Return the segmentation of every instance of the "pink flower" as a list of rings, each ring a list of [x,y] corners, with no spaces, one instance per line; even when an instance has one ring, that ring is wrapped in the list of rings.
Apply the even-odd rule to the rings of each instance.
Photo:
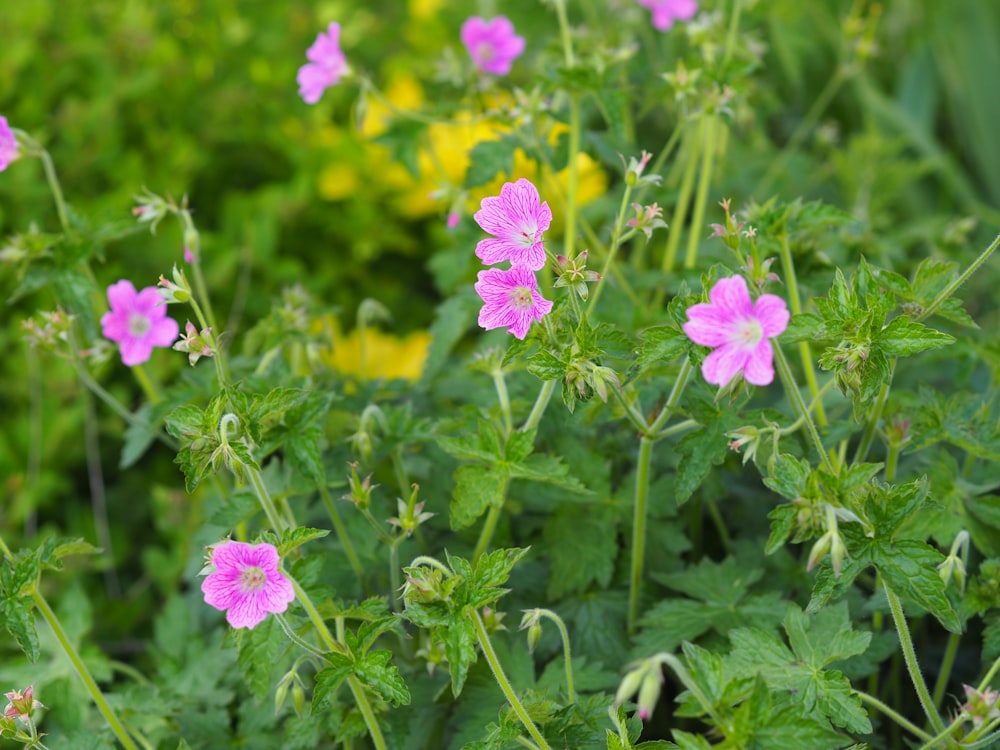
[[[326,88],[335,85],[348,71],[346,60],[339,46],[340,25],[334,22],[329,24],[328,31],[318,35],[316,41],[307,51],[307,58],[311,61],[300,68],[297,74],[300,95],[307,104],[314,104],[318,102]]]
[[[652,13],[652,24],[658,31],[666,31],[671,28],[675,20],[689,20],[695,15],[698,9],[697,0],[638,0],[640,4],[650,9]]]
[[[742,370],[746,381],[754,385],[768,385],[774,380],[773,353],[769,339],[779,335],[785,330],[790,316],[784,300],[774,295],[764,294],[752,303],[744,278],[739,275],[719,280],[710,291],[710,303],[696,304],[687,309],[688,322],[683,325],[684,331],[694,343],[716,349],[705,359],[701,371],[708,383],[724,386]]]
[[[279,559],[277,550],[273,545],[265,543],[254,545],[227,540],[211,548],[211,565],[216,569],[206,577],[201,586],[207,604],[221,610],[227,610],[226,619],[232,627],[252,629],[266,618],[268,613],[283,613],[295,596],[291,582],[278,571]]]
[[[4,710],[3,717],[10,719],[17,719],[25,722],[30,719],[35,709],[46,707],[33,697],[33,686],[29,686],[22,692],[15,690],[3,694],[9,701]]]
[[[461,39],[470,56],[478,68],[486,73],[503,76],[509,73],[514,59],[521,55],[525,47],[525,39],[515,34],[513,25],[509,19],[503,16],[498,16],[488,22],[479,17],[471,17],[464,22],[461,31]]]
[[[156,287],[147,287],[137,293],[132,283],[125,279],[108,287],[107,293],[111,310],[102,316],[101,321],[104,336],[120,345],[122,360],[125,365],[130,366],[141,364],[150,358],[153,348],[170,346],[178,336],[179,327],[176,321],[168,317],[165,303]]]
[[[19,155],[19,148],[14,134],[12,130],[9,126],[6,117],[0,116],[0,172],[4,171]]]
[[[508,270],[490,269],[479,272],[475,290],[484,301],[484,305],[480,312],[478,322],[481,327],[487,330],[506,326],[511,334],[520,339],[524,338],[533,320],[540,320],[552,309],[552,302],[544,299],[537,290],[537,282],[533,271],[522,267],[515,267]]]
[[[537,189],[529,180],[521,178],[516,183],[504,183],[499,197],[485,197],[481,203],[481,210],[476,212],[473,217],[483,230],[496,237],[479,241],[475,252],[486,266],[509,260],[513,267],[522,267],[533,271],[544,267],[546,257],[541,238],[544,231],[549,228],[552,218],[552,213],[546,202],[541,202]]]

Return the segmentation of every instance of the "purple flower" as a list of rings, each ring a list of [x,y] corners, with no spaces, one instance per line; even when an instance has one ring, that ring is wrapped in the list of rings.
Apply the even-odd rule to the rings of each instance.
[[[650,9],[652,13],[652,24],[658,31],[666,31],[671,28],[675,20],[689,20],[695,15],[698,9],[697,0],[638,0],[640,4]]]
[[[499,197],[485,197],[481,203],[481,210],[476,212],[473,217],[482,229],[495,237],[479,241],[475,252],[486,266],[509,260],[513,267],[522,267],[533,271],[544,267],[546,257],[541,238],[544,231],[549,228],[552,218],[552,213],[546,202],[541,202],[537,189],[529,180],[521,178],[516,183],[504,183]]]
[[[478,273],[478,282],[473,286],[485,303],[479,314],[478,322],[481,327],[487,330],[506,326],[511,334],[520,339],[524,338],[533,320],[540,320],[552,309],[552,302],[543,298],[537,290],[537,284],[534,272],[526,268],[515,267],[508,270],[490,269]]]
[[[19,155],[19,148],[14,134],[12,130],[9,126],[6,117],[0,115],[0,172],[4,171]]]
[[[335,85],[348,71],[346,60],[339,46],[340,24],[331,22],[326,33],[320,33],[314,43],[307,51],[307,57],[310,61],[299,69],[297,76],[300,95],[307,104],[314,104],[318,102],[326,88]]]
[[[252,629],[266,618],[268,613],[283,613],[295,596],[292,583],[278,571],[279,559],[277,550],[273,545],[265,543],[254,545],[226,540],[211,549],[211,565],[216,569],[204,579],[201,586],[207,604],[221,610],[227,610],[226,619],[232,627]]]
[[[766,294],[760,296],[755,303],[751,300],[745,280],[740,275],[719,280],[710,291],[710,303],[696,304],[687,309],[688,322],[683,325],[684,331],[694,343],[716,349],[705,359],[701,370],[708,383],[724,386],[742,370],[746,381],[754,385],[768,385],[774,380],[773,353],[769,339],[779,335],[785,330],[790,316],[784,300],[774,295]]]
[[[469,54],[477,67],[486,73],[502,76],[509,74],[514,59],[521,55],[525,47],[525,38],[516,35],[511,21],[504,16],[497,16],[488,22],[480,17],[471,17],[464,22],[461,31],[461,39]]]
[[[130,366],[141,364],[150,358],[153,348],[170,346],[178,336],[179,327],[176,321],[167,316],[166,304],[156,287],[147,287],[137,293],[132,283],[125,279],[108,287],[107,293],[111,310],[102,316],[101,321],[104,336],[120,345],[122,360],[125,365]]]

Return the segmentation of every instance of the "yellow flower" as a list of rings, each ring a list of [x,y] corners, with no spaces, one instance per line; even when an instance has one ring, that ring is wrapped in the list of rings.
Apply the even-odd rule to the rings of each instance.
[[[342,334],[335,320],[329,326],[332,333],[332,348],[324,351],[320,356],[325,363],[342,374],[373,379],[403,379],[414,381],[420,379],[427,356],[431,337],[428,331],[417,331],[401,337],[386,333],[377,328],[367,327],[364,332],[365,357],[362,362],[362,340],[358,329],[346,335]]]

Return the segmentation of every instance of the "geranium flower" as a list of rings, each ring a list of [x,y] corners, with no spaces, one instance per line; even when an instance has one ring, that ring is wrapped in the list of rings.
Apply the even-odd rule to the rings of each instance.
[[[552,213],[547,203],[541,201],[537,189],[529,180],[522,178],[513,183],[506,183],[502,186],[500,195],[487,197],[482,200],[480,209],[473,217],[482,229],[495,237],[478,241],[475,253],[487,266],[509,260],[513,267],[521,267],[534,271],[543,267],[546,259],[544,247],[541,240],[544,231],[548,229],[552,220]]]
[[[314,104],[318,102],[325,90],[339,82],[349,69],[339,44],[340,27],[339,23],[331,22],[326,33],[320,33],[314,43],[307,51],[307,57],[311,62],[304,65],[298,70],[297,77],[300,95],[307,104]]]
[[[19,155],[19,148],[13,130],[9,127],[7,119],[3,116],[0,116],[0,172],[4,171]]]
[[[514,59],[521,55],[525,48],[525,39],[516,34],[512,22],[504,16],[497,16],[488,22],[480,17],[471,17],[464,22],[461,31],[461,39],[470,56],[478,68],[486,73],[503,76],[510,72]]]
[[[509,333],[520,339],[524,338],[532,322],[541,320],[551,309],[553,303],[543,298],[537,290],[537,284],[534,272],[526,268],[515,267],[508,270],[490,269],[479,272],[475,290],[484,301],[484,305],[479,314],[478,323],[482,328],[489,330],[500,327],[507,327]]]
[[[658,31],[666,31],[671,28],[675,20],[689,20],[697,13],[698,5],[696,0],[639,0],[640,4],[650,9],[652,13],[652,24]]]
[[[724,386],[741,371],[748,382],[754,385],[769,385],[774,379],[773,353],[769,339],[779,335],[785,330],[790,316],[784,300],[772,294],[761,295],[755,302],[751,300],[745,280],[740,275],[719,280],[709,292],[710,302],[696,304],[687,309],[688,322],[683,325],[683,330],[694,343],[716,349],[705,359],[701,370],[708,383]]]
[[[278,571],[279,559],[277,550],[273,545],[265,543],[254,545],[232,541],[225,541],[211,548],[211,564],[215,569],[204,580],[201,586],[206,603],[220,610],[225,610],[228,623],[235,628],[253,628],[265,619],[268,613],[283,613],[295,596],[291,582]]]
[[[147,287],[138,292],[130,281],[122,280],[108,287],[107,293],[111,310],[101,317],[103,336],[119,344],[123,363],[129,367],[146,362],[150,358],[153,348],[170,346],[179,335],[178,323],[168,316],[165,303],[156,287]]]

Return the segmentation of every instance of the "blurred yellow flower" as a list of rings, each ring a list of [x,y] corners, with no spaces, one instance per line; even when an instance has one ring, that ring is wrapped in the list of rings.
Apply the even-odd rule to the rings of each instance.
[[[362,340],[358,329],[346,335],[342,334],[337,324],[334,320],[328,327],[332,334],[332,348],[324,350],[321,355],[322,361],[342,374],[374,379],[404,379],[414,381],[420,379],[427,356],[431,337],[428,331],[417,331],[402,337],[395,336],[372,326],[364,330],[364,342],[365,356],[362,362]]]

